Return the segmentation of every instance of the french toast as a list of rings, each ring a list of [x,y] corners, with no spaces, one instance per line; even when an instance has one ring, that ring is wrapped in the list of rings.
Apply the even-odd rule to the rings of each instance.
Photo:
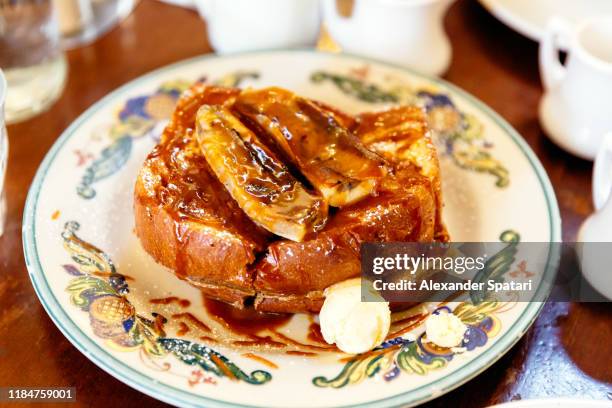
[[[448,236],[441,220],[442,207],[438,159],[429,135],[426,120],[420,108],[406,107],[352,116],[319,102],[301,98],[288,108],[308,111],[295,113],[313,120],[301,134],[298,121],[290,121],[291,110],[277,116],[269,104],[270,92],[281,92],[284,98],[294,98],[290,92],[276,88],[254,92],[197,84],[182,95],[161,140],[144,162],[135,185],[135,230],[144,248],[156,261],[172,270],[180,278],[199,288],[205,296],[241,307],[252,305],[258,310],[270,312],[318,312],[324,300],[323,292],[329,285],[360,275],[360,243],[365,242],[415,241],[447,241]],[[317,210],[317,225],[305,224],[302,230],[291,224],[285,239],[276,229],[275,216],[287,217],[283,207],[278,205],[282,184],[298,189],[313,199],[307,202]],[[266,174],[266,191],[275,192],[253,204],[253,182],[237,181],[240,175],[227,166],[237,157],[252,157],[251,163],[243,161],[241,165],[253,165],[258,178]],[[348,145],[326,155],[318,169],[312,143],[306,153],[295,150],[295,145],[284,144],[281,136],[290,137],[289,132],[306,139],[310,136],[323,146],[332,138]],[[233,134],[210,134],[219,118],[234,124],[226,128]],[[327,183],[324,178],[326,162],[333,172],[334,183]],[[239,156],[223,155],[237,144],[243,147]],[[280,170],[283,177],[272,178],[268,172]]]

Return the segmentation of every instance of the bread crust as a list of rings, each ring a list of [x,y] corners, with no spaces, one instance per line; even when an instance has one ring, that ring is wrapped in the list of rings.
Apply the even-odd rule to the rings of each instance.
[[[375,195],[336,211],[323,230],[306,238],[303,242],[295,242],[273,236],[256,225],[246,216],[211,172],[199,150],[193,134],[196,108],[205,103],[223,103],[237,94],[238,90],[197,85],[180,99],[176,111],[159,144],[144,162],[136,182],[134,196],[135,231],[144,249],[159,263],[170,269],[180,278],[199,288],[204,295],[241,307],[252,304],[258,310],[272,312],[318,312],[322,306],[325,288],[333,284],[360,275],[359,247],[362,242],[419,241],[447,240],[448,236],[441,220],[441,196],[437,155],[429,137],[423,112],[416,108],[405,108],[398,117],[413,122],[403,139],[394,133],[393,138],[403,141],[402,150],[394,153],[388,144],[382,152],[379,137],[376,144],[367,141],[373,132],[369,125],[377,119],[373,114],[354,118],[332,108],[328,109],[365,142],[366,146],[389,160],[395,168],[395,174],[386,179]],[[390,120],[396,116],[388,115],[378,120]]]

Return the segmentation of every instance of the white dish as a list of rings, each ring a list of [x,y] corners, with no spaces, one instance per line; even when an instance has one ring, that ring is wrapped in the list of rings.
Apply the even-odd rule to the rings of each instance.
[[[214,319],[205,312],[199,292],[158,265],[143,251],[133,232],[132,193],[137,171],[159,135],[181,89],[200,77],[227,85],[256,86],[279,85],[351,112],[380,109],[395,103],[422,103],[429,111],[441,160],[446,222],[454,241],[506,241],[547,242],[560,240],[560,218],[555,196],[544,170],[525,142],[505,121],[477,100],[450,84],[389,65],[350,56],[301,51],[277,51],[220,57],[201,57],[175,64],[141,77],[105,97],[74,122],[48,153],[34,180],[26,204],[23,228],[26,263],[40,301],[65,336],[82,352],[105,371],[144,393],[175,405],[216,407],[241,406],[358,406],[379,407],[416,405],[456,388],[493,364],[520,339],[538,314],[542,303],[501,303],[476,306],[449,304],[449,308],[472,326],[470,334],[479,338],[473,350],[459,355],[449,350],[435,350],[422,342],[395,340],[376,352],[339,362],[340,355],[320,351],[321,344],[304,340],[310,321],[307,316],[297,315],[286,325],[268,334],[277,339],[280,333],[318,347],[315,355],[307,356],[270,352],[246,356],[244,350],[208,340],[218,329]],[[412,333],[418,337],[424,330],[420,321],[430,310],[419,310]],[[173,316],[162,333],[152,312]],[[151,304],[151,300],[171,296],[180,298],[168,305]],[[184,314],[189,313],[214,328],[209,333]],[[552,267],[550,262],[541,267],[547,271]]]
[[[605,134],[612,129],[612,118],[607,107],[609,96],[612,90],[612,16],[589,19],[573,26],[568,20],[555,17],[549,23],[547,31],[539,50],[540,72],[544,89],[544,94],[540,102],[539,113],[540,122],[549,137],[558,145],[570,153],[587,160],[594,160],[601,145]],[[559,62],[559,46],[562,42],[566,45],[567,55],[565,65]]]
[[[489,407],[492,408],[607,408],[612,407],[612,402],[608,401],[562,398],[563,399],[550,398],[552,399],[536,399],[530,400],[514,401]]]
[[[575,23],[586,18],[608,14],[612,14],[612,2],[605,0],[536,0],[479,0],[481,4],[498,19],[516,31],[535,41],[539,41],[543,38],[548,20],[553,16],[563,17]]]

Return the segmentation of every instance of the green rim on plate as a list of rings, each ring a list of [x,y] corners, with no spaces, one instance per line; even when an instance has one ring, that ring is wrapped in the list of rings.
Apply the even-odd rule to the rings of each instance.
[[[171,404],[189,407],[195,406],[220,407],[257,407],[257,405],[243,405],[221,401],[194,394],[160,382],[136,370],[110,354],[82,331],[67,314],[51,290],[40,263],[36,241],[36,227],[35,218],[40,190],[49,169],[63,145],[74,135],[76,130],[96,112],[109,101],[155,75],[189,64],[218,57],[205,55],[181,61],[146,74],[114,90],[92,106],[70,125],[51,148],[40,165],[29,191],[25,205],[22,231],[25,260],[33,286],[43,306],[55,324],[69,341],[88,358],[105,371],[130,386],[152,397]],[[519,340],[531,325],[544,304],[540,302],[530,304],[509,329],[507,333],[481,354],[447,376],[427,385],[391,397],[352,406],[373,408],[416,404],[430,400],[462,385],[492,365]],[[340,53],[337,57],[357,58],[401,70],[438,84],[462,96],[491,119],[510,136],[526,157],[537,176],[547,203],[550,229],[550,242],[561,241],[560,219],[558,205],[551,185],[545,171],[536,156],[524,140],[506,121],[476,98],[446,81],[420,74],[406,68],[365,58]],[[221,58],[232,58],[248,55],[302,52],[319,53],[313,50],[284,50],[280,51],[262,51],[229,55]],[[554,255],[550,251],[545,273],[555,273]]]

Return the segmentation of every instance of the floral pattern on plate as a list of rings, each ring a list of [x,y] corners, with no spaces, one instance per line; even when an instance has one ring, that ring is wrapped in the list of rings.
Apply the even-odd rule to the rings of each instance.
[[[96,336],[107,340],[114,345],[129,351],[141,350],[146,358],[153,359],[165,357],[169,352],[185,364],[198,367],[219,377],[226,377],[230,379],[244,381],[250,384],[260,385],[272,380],[271,374],[263,370],[257,370],[247,374],[225,356],[211,348],[202,344],[179,338],[167,337],[160,322],[163,317],[158,315],[151,319],[145,317],[135,309],[125,296],[129,291],[126,277],[118,273],[110,257],[95,246],[79,238],[75,232],[81,227],[77,221],[69,221],[65,225],[62,235],[64,246],[77,266],[70,264],[63,265],[64,270],[74,277],[66,289],[70,296],[71,303],[89,314],[91,327]]]
[[[118,273],[110,257],[100,249],[78,237],[76,233],[81,225],[76,221],[67,221],[62,232],[63,245],[76,265],[64,264],[63,269],[74,277],[66,288],[72,304],[89,314],[90,324],[96,336],[107,340],[115,348],[127,351],[139,351],[148,361],[162,358],[170,354],[185,364],[197,367],[206,372],[255,385],[266,384],[273,376],[265,370],[256,370],[248,374],[222,354],[206,345],[185,339],[167,336],[164,330],[165,317],[153,312],[151,318],[144,317],[147,313],[137,310],[126,297],[129,292],[128,277]],[[342,388],[346,385],[359,383],[367,377],[382,375],[385,381],[390,381],[398,377],[401,371],[425,376],[429,371],[445,367],[457,354],[484,346],[489,339],[499,334],[501,322],[495,315],[512,307],[512,303],[488,299],[483,293],[470,293],[471,301],[460,303],[453,309],[445,305],[436,308],[432,313],[443,311],[453,313],[463,321],[468,327],[462,344],[456,349],[438,347],[428,342],[424,331],[414,340],[402,336],[408,331],[422,330],[422,324],[427,314],[420,315],[414,323],[401,330],[398,336],[386,340],[382,345],[371,351],[348,358],[341,372],[335,378],[315,377],[311,382],[318,387]],[[501,281],[515,261],[516,247],[519,237],[516,232],[508,230],[501,234],[501,240],[509,245],[490,258],[474,280],[494,279]]]
[[[135,97],[128,100],[118,112],[116,123],[112,124],[108,132],[108,137],[111,142],[86,169],[76,190],[78,195],[85,199],[91,199],[95,197],[96,191],[93,186],[97,182],[111,176],[116,173],[125,165],[131,154],[134,140],[146,136],[158,139],[173,111],[177,100],[182,92],[191,86],[192,82],[181,79],[165,82],[152,94]],[[244,79],[251,78],[258,79],[258,73],[249,71],[236,71],[225,75],[213,82],[218,85],[230,87],[239,86]],[[197,81],[206,81],[205,76]]]
[[[314,72],[311,76],[312,83],[331,82],[344,93],[365,102],[374,104],[379,103],[414,104],[422,106],[425,110],[439,153],[451,157],[456,165],[462,168],[493,175],[496,179],[495,183],[497,187],[504,188],[510,181],[508,169],[497,159],[493,157],[491,150],[494,146],[492,142],[485,139],[483,126],[474,115],[461,112],[447,93],[435,87],[419,88],[392,76],[386,77],[383,86],[368,81],[370,70],[369,64],[362,67],[350,69],[347,74],[341,74],[325,71]]]
[[[356,384],[368,377],[382,375],[385,381],[390,381],[398,377],[401,372],[422,375],[427,375],[430,371],[442,368],[457,355],[485,345],[489,339],[494,337],[500,332],[501,324],[496,315],[512,308],[516,302],[501,302],[488,296],[486,292],[472,290],[469,301],[459,303],[454,309],[444,305],[434,309],[433,314],[443,311],[455,314],[468,327],[461,345],[456,348],[439,347],[428,341],[424,331],[415,340],[400,336],[389,339],[372,351],[358,355],[348,360],[340,373],[336,377],[329,379],[321,376],[313,378],[312,383],[319,387],[341,388],[347,385]],[[490,280],[502,282],[516,260],[517,248],[520,237],[515,231],[507,230],[500,235],[500,240],[509,244],[489,259],[482,270],[477,273],[472,281],[479,282]]]

